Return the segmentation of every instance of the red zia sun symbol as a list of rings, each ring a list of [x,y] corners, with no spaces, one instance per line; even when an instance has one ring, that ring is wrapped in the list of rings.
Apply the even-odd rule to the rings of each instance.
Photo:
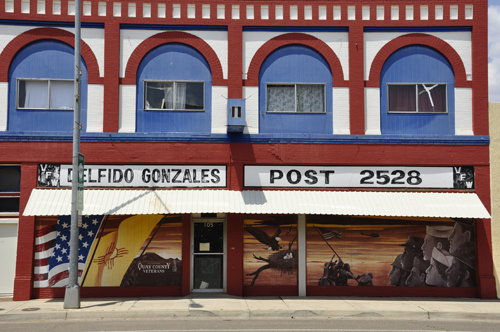
[[[108,270],[113,268],[114,264],[114,259],[117,258],[122,257],[127,254],[128,254],[128,250],[127,250],[123,248],[116,248],[116,243],[112,242],[106,251],[106,254],[95,259],[93,261],[99,265],[104,264],[108,267]]]

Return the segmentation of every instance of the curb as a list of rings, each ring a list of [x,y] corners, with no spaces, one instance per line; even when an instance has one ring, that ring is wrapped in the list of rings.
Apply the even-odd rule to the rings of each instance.
[[[172,318],[182,319],[189,318],[194,319],[198,318],[211,319],[229,318],[240,319],[280,319],[313,318],[327,319],[332,318],[385,318],[400,319],[433,320],[442,319],[447,320],[451,319],[456,320],[500,320],[500,314],[488,313],[441,312],[421,311],[370,311],[348,310],[341,311],[329,310],[322,311],[304,310],[289,311],[262,310],[244,311],[246,310],[232,311],[222,310],[218,311],[200,310],[175,310],[153,311],[82,311],[82,309],[74,309],[66,311],[50,312],[10,313],[0,314],[0,322],[52,320],[73,320],[96,319],[132,319],[155,318]]]

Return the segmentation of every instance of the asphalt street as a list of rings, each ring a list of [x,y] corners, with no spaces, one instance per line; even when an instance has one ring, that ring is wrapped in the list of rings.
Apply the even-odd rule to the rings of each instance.
[[[448,331],[452,332],[487,331],[500,331],[499,321],[473,320],[428,320],[373,318],[358,318],[352,319],[338,318],[292,319],[223,319],[219,318],[201,319],[197,318],[185,319],[176,319],[166,318],[164,319],[119,319],[73,320],[69,321],[51,320],[4,322],[0,322],[0,331],[5,332],[23,332],[27,331],[50,332],[125,332],[133,331],[138,332],[245,332],[362,332],[421,332]]]

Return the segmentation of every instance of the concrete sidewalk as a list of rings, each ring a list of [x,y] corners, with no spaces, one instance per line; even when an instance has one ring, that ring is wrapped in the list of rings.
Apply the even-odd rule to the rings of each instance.
[[[439,319],[500,320],[500,300],[456,299],[401,298],[327,297],[265,297],[243,298],[224,295],[211,295],[193,295],[181,298],[128,298],[82,299],[80,309],[63,309],[63,299],[40,299],[15,302],[9,297],[0,297],[0,321],[94,319],[105,318],[115,319],[135,318],[236,318],[242,319],[255,318],[356,318]]]

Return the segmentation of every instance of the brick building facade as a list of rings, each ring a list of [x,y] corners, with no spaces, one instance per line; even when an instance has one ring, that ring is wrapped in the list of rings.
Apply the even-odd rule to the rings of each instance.
[[[487,68],[487,2],[396,3],[388,2],[229,2],[93,1],[82,1],[82,152],[85,156],[85,204],[80,246],[81,296],[121,296],[127,286],[127,296],[186,295],[192,292],[222,292],[239,296],[280,295],[424,296],[496,298],[491,243]],[[66,228],[69,214],[72,143],[72,95],[74,31],[74,2],[53,0],[0,0],[0,169],[2,176],[0,199],[7,202],[1,217],[18,226],[14,300],[63,296],[67,281]]]

